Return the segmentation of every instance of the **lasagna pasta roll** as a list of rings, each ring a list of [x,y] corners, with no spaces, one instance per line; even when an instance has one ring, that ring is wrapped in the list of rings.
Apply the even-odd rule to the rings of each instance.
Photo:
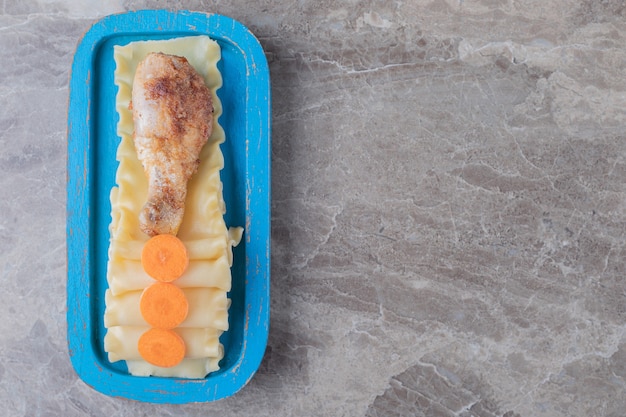
[[[187,318],[177,327],[189,327],[212,328],[222,330],[229,330],[227,309],[230,305],[230,301],[227,297],[225,291],[214,288],[190,288],[182,290],[189,304]],[[143,291],[134,291],[115,296],[108,289],[105,294],[105,302],[107,306],[104,316],[104,323],[107,328],[115,326],[148,326],[140,311],[140,299]]]
[[[111,210],[109,257],[107,268],[108,289],[105,294],[104,324],[107,329],[103,345],[111,362],[125,360],[129,373],[136,376],[168,376],[188,378],[201,378],[219,369],[219,361],[224,357],[224,348],[219,342],[220,335],[229,328],[228,309],[231,303],[226,294],[231,288],[232,247],[240,242],[243,230],[238,227],[228,229],[223,217],[226,209],[222,193],[220,174],[225,162],[219,145],[225,141],[225,134],[218,121],[222,111],[222,105],[216,93],[223,83],[217,64],[221,57],[219,45],[204,35],[157,41],[134,42],[113,48],[116,67],[114,77],[118,92],[115,105],[119,116],[117,131],[121,138],[116,155],[119,164],[116,176],[116,185],[110,192]],[[177,365],[167,368],[158,367],[143,360],[138,350],[138,339],[149,327],[141,315],[139,301],[143,290],[155,281],[145,273],[140,263],[142,250],[149,237],[139,228],[139,215],[147,199],[148,182],[133,141],[134,123],[130,108],[134,75],[140,61],[152,52],[184,56],[204,80],[211,93],[214,111],[212,133],[200,153],[198,170],[188,183],[184,214],[177,237],[184,243],[189,260],[188,269],[175,283],[184,293],[189,305],[187,318],[174,330],[184,340],[186,348],[185,358]]]
[[[213,358],[198,358],[194,359],[186,358],[181,361],[178,365],[168,368],[161,367],[153,365],[141,360],[130,360],[126,361],[129,372],[133,375],[138,376],[147,376],[176,377],[182,376],[188,378],[202,378],[209,373],[219,370],[219,362],[223,357],[223,346],[220,344],[220,356]]]
[[[115,326],[109,328],[104,340],[105,346],[105,350],[109,351],[109,362],[115,362],[121,360],[143,360],[137,348],[139,339],[143,333],[150,329],[146,326]],[[219,338],[223,331],[211,328],[178,328],[174,330],[184,340],[186,348],[185,358],[218,358],[221,354]]]
[[[181,277],[176,280],[176,285],[181,288],[207,287],[211,287],[230,292],[231,286],[230,264],[227,256],[223,256],[214,260],[192,260]],[[144,270],[139,260],[133,260],[121,259],[111,264],[111,270],[109,274],[109,285],[112,295],[118,295],[130,291],[137,291],[142,289],[155,282]]]

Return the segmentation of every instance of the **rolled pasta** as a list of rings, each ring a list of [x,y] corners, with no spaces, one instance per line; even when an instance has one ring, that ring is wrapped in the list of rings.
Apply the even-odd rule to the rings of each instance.
[[[186,318],[178,327],[214,328],[221,330],[228,330],[228,309],[230,302],[225,291],[214,288],[189,288],[183,290],[189,305],[189,310]],[[115,326],[148,326],[141,314],[139,305],[143,290],[127,292],[115,297],[109,289],[105,293],[105,302],[107,306],[104,316],[104,323],[107,328]]]
[[[137,346],[140,336],[150,328],[146,326],[114,326],[109,328],[104,340],[105,349],[109,352],[109,362],[115,362],[121,360],[143,360],[137,348]],[[174,330],[184,340],[186,347],[185,358],[197,359],[198,358],[219,358],[222,354],[220,348],[219,337],[223,332],[213,328],[178,328]]]
[[[231,288],[232,247],[237,245],[242,238],[243,228],[227,228],[223,216],[226,210],[220,176],[225,161],[219,146],[226,138],[218,120],[223,108],[216,92],[223,82],[217,66],[221,53],[218,43],[203,35],[166,40],[134,42],[114,48],[115,72],[114,76],[117,87],[116,107],[119,117],[117,132],[121,138],[116,155],[119,164],[116,176],[116,185],[110,192],[111,210],[109,257],[107,268],[107,280],[109,287],[105,294],[104,324],[107,331],[104,340],[104,348],[111,362],[125,360],[130,374],[137,376],[168,376],[188,378],[201,378],[219,369],[219,361],[224,357],[224,348],[219,342],[220,335],[229,328],[228,309],[231,303],[226,294]],[[186,57],[189,62],[204,79],[211,92],[214,110],[213,131],[200,154],[200,164],[196,173],[189,181],[185,203],[185,214],[177,236],[185,245],[189,259],[187,271],[173,283],[183,290],[189,305],[188,316],[175,330],[186,344],[185,358],[177,365],[167,368],[155,366],[142,359],[137,347],[139,338],[149,327],[141,315],[139,301],[143,290],[155,281],[144,272],[140,261],[143,248],[149,237],[139,229],[139,214],[147,198],[147,180],[133,143],[133,117],[129,108],[134,75],[138,64],[150,51]]]
[[[227,256],[223,256],[213,260],[191,260],[184,274],[176,281],[176,285],[181,288],[208,287],[217,288],[226,291],[230,291],[231,287],[231,283],[230,264]],[[135,291],[143,289],[155,281],[144,271],[140,261],[134,260],[121,259],[111,264],[111,269],[109,273],[109,285],[112,295],[118,295],[130,291]]]
[[[126,361],[127,366],[130,373],[136,376],[148,376],[175,377],[182,376],[188,378],[202,378],[211,372],[219,370],[219,362],[223,357],[223,346],[220,345],[221,356],[214,358],[199,358],[193,359],[185,358],[177,365],[173,367],[167,368],[160,367],[153,365],[141,360],[130,360]]]
[[[184,241],[188,254],[190,260],[212,260],[217,259],[222,256],[233,257],[230,253],[233,243],[232,235],[227,231],[223,235],[216,237],[201,239],[190,241]],[[139,261],[141,258],[141,254],[145,241],[141,240],[131,240],[127,241],[116,241],[115,244],[110,246],[109,251],[110,262],[118,262],[121,260],[134,260]]]

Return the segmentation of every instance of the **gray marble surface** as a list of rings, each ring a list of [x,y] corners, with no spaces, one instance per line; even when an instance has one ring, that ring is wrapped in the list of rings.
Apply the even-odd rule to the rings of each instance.
[[[439,416],[443,417],[624,416],[626,408],[626,291],[624,257],[626,249],[626,79],[626,7],[621,0],[545,0],[273,1],[154,1],[4,0],[0,11],[0,268],[2,279],[0,304],[0,416]],[[65,167],[69,67],[78,41],[91,24],[108,13],[162,7],[222,13],[241,21],[259,37],[269,60],[273,92],[273,211],[271,332],[265,358],[256,376],[236,396],[210,404],[156,405],[103,396],[83,383],[72,370],[66,348]]]

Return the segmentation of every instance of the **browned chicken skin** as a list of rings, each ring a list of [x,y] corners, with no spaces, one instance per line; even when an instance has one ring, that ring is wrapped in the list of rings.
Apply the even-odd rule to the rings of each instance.
[[[150,236],[167,233],[176,235],[182,222],[188,181],[198,168],[200,152],[212,132],[213,110],[211,94],[203,79],[188,62],[185,58],[161,53],[151,53],[138,65],[133,84],[131,105],[135,127],[134,142],[137,153],[148,179],[148,199],[140,215],[140,226],[142,231]]]

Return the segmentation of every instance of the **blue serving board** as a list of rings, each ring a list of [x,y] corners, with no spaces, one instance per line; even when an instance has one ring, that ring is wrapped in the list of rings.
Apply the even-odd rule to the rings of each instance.
[[[264,53],[256,38],[242,24],[225,16],[184,11],[147,10],[108,16],[94,24],[78,44],[72,67],[68,119],[67,206],[67,250],[68,262],[67,295],[68,347],[73,366],[83,381],[102,393],[147,402],[170,403],[209,402],[233,395],[250,380],[260,365],[266,346],[269,328],[270,248],[270,191],[271,111],[269,71]],[[229,312],[229,329],[220,340],[225,346],[225,357],[220,363],[221,369],[203,379],[189,379],[154,377],[136,377],[129,375],[123,361],[110,363],[103,349],[104,326],[103,322],[110,215],[110,190],[115,184],[115,174],[118,165],[115,156],[120,139],[116,133],[118,117],[114,107],[117,88],[114,83],[113,47],[134,41],[171,38],[206,34],[219,43],[223,56],[218,65],[223,78],[223,86],[217,93],[223,105],[223,113],[219,120],[226,133],[226,141],[221,147],[226,162],[221,174],[227,211],[225,219],[228,226],[245,226],[243,241],[234,249],[233,286],[229,296],[232,302]]]

